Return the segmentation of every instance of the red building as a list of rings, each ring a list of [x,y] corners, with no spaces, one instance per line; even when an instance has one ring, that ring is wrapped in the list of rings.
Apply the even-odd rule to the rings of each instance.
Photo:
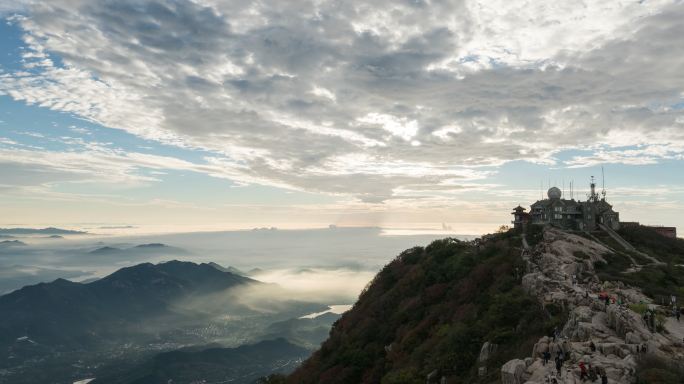
[[[676,227],[656,226],[648,226],[663,236],[670,238],[677,238],[677,236]]]

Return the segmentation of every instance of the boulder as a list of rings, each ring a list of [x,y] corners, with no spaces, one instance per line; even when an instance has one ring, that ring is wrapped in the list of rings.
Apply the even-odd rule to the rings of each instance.
[[[598,345],[598,349],[602,354],[607,356],[612,355],[622,358],[624,354],[622,350],[618,344],[616,343],[604,343]]]
[[[525,358],[524,360],[526,367],[526,368],[530,366],[534,361],[534,359],[530,357]]]
[[[498,346],[495,344],[488,342],[486,342],[482,345],[478,360],[478,363],[486,363],[486,362],[490,357],[493,352],[495,352]]]
[[[550,351],[549,350],[549,346],[548,342],[544,341],[543,338],[533,346],[533,357],[542,357],[544,352]]]
[[[501,371],[501,380],[502,384],[523,384],[525,381],[523,377],[527,366],[524,360],[519,359],[515,359],[509,361],[502,366]]]
[[[625,336],[625,339],[626,343],[631,344],[640,344],[644,341],[640,335],[634,332],[627,332]]]

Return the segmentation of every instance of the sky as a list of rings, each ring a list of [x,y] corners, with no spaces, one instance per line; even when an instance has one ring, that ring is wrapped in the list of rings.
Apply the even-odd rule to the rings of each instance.
[[[600,177],[603,166],[608,199],[625,220],[684,227],[684,9],[683,1],[582,1],[534,2],[511,0],[467,1],[242,1],[204,0],[184,1],[0,0],[0,226],[125,226],[156,231],[237,229],[257,227],[308,228],[332,225],[441,230],[465,234],[485,233],[510,222],[511,207],[532,204],[551,184],[564,188],[567,197],[572,180],[576,197],[585,198],[591,176]]]

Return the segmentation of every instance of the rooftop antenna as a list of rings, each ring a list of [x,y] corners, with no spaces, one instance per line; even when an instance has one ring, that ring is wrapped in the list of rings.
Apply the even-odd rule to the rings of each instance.
[[[606,195],[605,184],[605,179],[604,168],[603,166],[601,167],[602,173],[602,191],[601,193],[604,200],[605,200]]]
[[[564,193],[565,195],[565,181],[563,176],[562,181],[562,198],[566,197],[565,196]]]

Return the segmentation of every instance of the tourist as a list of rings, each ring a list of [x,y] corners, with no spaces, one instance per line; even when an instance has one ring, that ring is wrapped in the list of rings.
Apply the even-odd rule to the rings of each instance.
[[[586,366],[585,366],[584,362],[580,361],[579,365],[580,371],[580,380],[583,382],[588,378]]]
[[[595,352],[596,350],[596,346],[593,342],[592,340],[589,345],[591,352]]]
[[[676,318],[678,322],[680,321],[681,311],[681,309],[679,308],[677,308],[676,313]]]
[[[601,376],[601,384],[608,384],[608,380],[607,376],[605,372],[603,372]]]
[[[549,362],[551,355],[549,351],[545,351],[543,354],[543,364],[544,366]]]
[[[555,360],[557,375],[560,376],[561,374],[561,370],[563,362],[560,358],[560,357],[557,356]]]
[[[591,363],[590,365],[589,363],[588,370],[589,379],[592,383],[595,382],[598,378],[597,371],[595,367],[592,367]]]

